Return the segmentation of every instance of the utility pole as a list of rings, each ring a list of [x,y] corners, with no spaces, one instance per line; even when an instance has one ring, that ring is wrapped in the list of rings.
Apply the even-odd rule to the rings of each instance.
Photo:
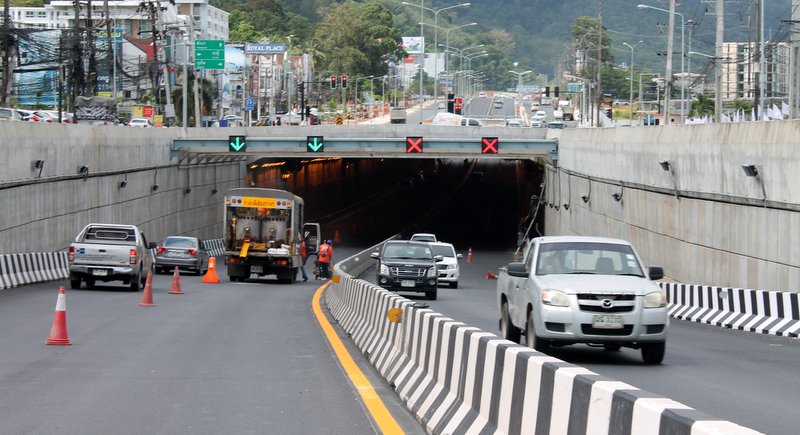
[[[200,78],[197,69],[193,67],[193,76],[194,80],[193,83],[195,115],[195,127],[200,127],[202,115],[200,105],[200,91],[199,82]],[[189,31],[190,35],[189,39],[193,48],[195,47],[194,15],[193,11],[194,5],[192,5],[189,21]]]
[[[601,127],[600,122],[600,114],[603,94],[602,91],[602,53],[603,39],[602,2],[601,0],[598,13],[598,51],[597,74],[597,88],[596,92],[597,104],[597,127]]]
[[[789,72],[790,82],[789,101],[790,119],[797,119],[800,105],[800,78],[797,77],[800,72],[800,37],[796,31],[790,32],[790,65]],[[790,25],[794,31],[794,25],[800,22],[800,0],[792,0],[792,15]]]
[[[0,91],[0,102],[3,106],[7,106],[9,85],[11,75],[10,72],[11,30],[10,21],[10,0],[4,0],[2,38],[0,42],[3,54],[2,67],[3,67],[2,88]]]
[[[720,123],[722,120],[721,116],[722,104],[722,65],[724,34],[724,0],[716,0],[716,25],[715,58],[715,122]],[[799,3],[800,0],[792,0]]]
[[[96,61],[96,45],[94,39],[94,26],[92,18],[92,0],[87,0],[86,31],[86,40],[89,47],[89,52],[87,78],[87,88],[85,91],[85,95],[90,96],[96,95],[97,74]]]

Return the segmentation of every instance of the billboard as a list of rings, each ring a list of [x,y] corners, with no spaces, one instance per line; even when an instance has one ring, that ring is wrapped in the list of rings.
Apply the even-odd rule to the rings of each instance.
[[[424,37],[419,36],[413,36],[411,37],[402,37],[402,45],[406,52],[410,54],[423,53],[424,47]]]

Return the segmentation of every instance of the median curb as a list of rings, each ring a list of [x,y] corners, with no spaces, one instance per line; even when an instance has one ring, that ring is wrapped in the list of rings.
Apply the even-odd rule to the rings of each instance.
[[[677,402],[601,376],[581,367],[564,362],[446,317],[423,306],[345,273],[352,267],[354,273],[365,268],[361,253],[336,265],[336,276],[325,295],[331,313],[421,423],[427,432],[434,434],[475,433],[520,434],[524,433],[617,434],[757,434],[753,430],[706,415]],[[403,314],[401,323],[388,322],[387,311],[391,308],[400,308]]]

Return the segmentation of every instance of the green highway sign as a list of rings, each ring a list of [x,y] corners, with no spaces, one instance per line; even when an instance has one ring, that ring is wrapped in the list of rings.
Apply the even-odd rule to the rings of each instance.
[[[195,40],[195,69],[224,69],[225,53],[225,45],[223,40]]]
[[[241,136],[237,135],[238,136],[229,136],[229,152],[242,152],[246,151],[247,143],[246,145],[246,140],[245,136]]]
[[[324,152],[324,143],[323,136],[307,136],[307,140],[306,142],[307,148],[307,152]]]

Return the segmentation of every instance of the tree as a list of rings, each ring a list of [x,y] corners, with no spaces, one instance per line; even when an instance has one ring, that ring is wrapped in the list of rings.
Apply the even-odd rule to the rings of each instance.
[[[378,1],[373,0],[365,3],[356,3],[352,1],[341,3],[334,3],[321,11],[323,18],[315,33],[315,44],[321,52],[328,54],[325,58],[320,60],[319,69],[341,73],[347,73],[354,76],[363,75],[384,75],[388,72],[387,60],[398,59],[404,55],[399,32],[394,26],[391,12]]]
[[[200,93],[201,111],[208,113],[213,106],[215,98],[218,94],[216,86],[213,81],[206,79],[201,79],[199,83]],[[194,74],[190,73],[188,77],[187,102],[189,125],[196,125],[191,121],[195,118],[194,103]],[[172,95],[173,102],[175,106],[177,120],[178,119],[182,120],[183,116],[182,110],[183,102],[183,95],[182,88],[179,87],[173,90]]]
[[[230,28],[229,35],[229,40],[243,42],[254,42],[258,41],[264,37],[264,33],[256,31],[253,25],[241,11],[233,11],[229,17]]]
[[[689,116],[694,117],[702,117],[706,115],[713,115],[715,111],[715,104],[714,100],[703,94],[698,94],[697,99],[692,101],[690,109]]]

